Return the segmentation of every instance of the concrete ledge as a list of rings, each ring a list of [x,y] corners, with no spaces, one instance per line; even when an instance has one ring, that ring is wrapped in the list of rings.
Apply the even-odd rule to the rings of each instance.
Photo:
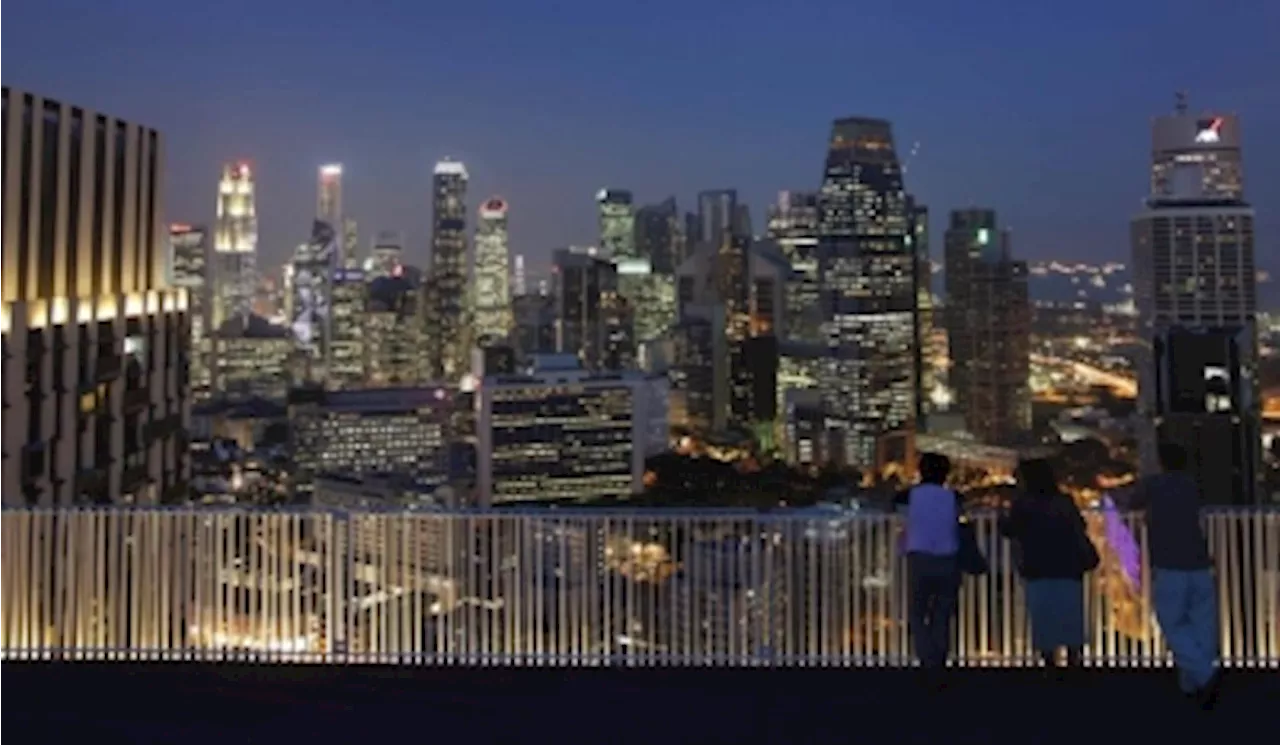
[[[1199,737],[1276,732],[1280,672],[1229,672],[1218,710],[1202,713],[1178,694],[1172,671],[1087,670],[1065,684],[1042,680],[1036,670],[950,670],[944,691],[931,691],[917,671],[857,670],[395,668],[383,666],[334,666],[35,663],[3,664],[4,731],[26,741],[162,743],[346,743],[374,745],[397,742],[504,743],[730,743],[921,742],[936,743],[1069,742],[1075,745],[1168,738],[1167,742],[1192,742]]]

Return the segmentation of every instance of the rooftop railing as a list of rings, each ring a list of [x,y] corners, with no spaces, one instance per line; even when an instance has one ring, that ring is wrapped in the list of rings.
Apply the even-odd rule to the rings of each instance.
[[[907,622],[906,566],[897,548],[902,521],[894,515],[669,511],[586,511],[459,513],[130,509],[18,510],[3,512],[1,652],[5,660],[143,660],[462,665],[546,665],[901,666],[913,664]],[[1280,668],[1280,512],[1263,510],[1214,511],[1203,516],[1216,568],[1222,657],[1227,666]],[[1089,665],[1162,667],[1170,658],[1152,611],[1146,530],[1140,515],[1090,513],[1087,520],[1104,562],[1084,583]],[[953,634],[954,664],[973,666],[1035,665],[1023,592],[1009,544],[998,536],[994,514],[970,517],[992,569],[986,576],[964,578]]]

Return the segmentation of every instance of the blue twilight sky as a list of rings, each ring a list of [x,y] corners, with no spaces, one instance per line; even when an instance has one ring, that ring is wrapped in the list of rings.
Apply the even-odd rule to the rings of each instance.
[[[359,221],[364,246],[378,227],[407,231],[411,264],[428,261],[430,168],[443,155],[463,159],[471,172],[471,208],[495,192],[511,202],[511,250],[541,264],[555,247],[597,239],[593,195],[600,186],[631,188],[642,203],[675,194],[686,209],[699,188],[737,187],[761,229],[765,207],[779,189],[814,189],[821,180],[825,140],[833,117],[860,114],[892,119],[901,154],[920,142],[906,185],[932,208],[935,234],[944,227],[946,210],[972,204],[995,207],[1014,232],[1016,252],[1027,258],[1129,259],[1127,222],[1146,192],[1149,117],[1171,109],[1175,89],[1189,90],[1192,107],[1239,112],[1245,141],[1247,198],[1259,209],[1259,264],[1280,269],[1280,0],[991,0],[670,2],[355,0],[219,0],[7,0],[2,11],[3,82],[159,127],[167,138],[167,219],[211,222],[219,163],[244,156],[257,166],[262,263],[276,265],[308,234],[319,163],[345,163],[345,212]]]

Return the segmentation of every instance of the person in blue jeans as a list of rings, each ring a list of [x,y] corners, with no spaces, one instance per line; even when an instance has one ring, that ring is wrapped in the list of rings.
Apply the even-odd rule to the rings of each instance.
[[[959,549],[958,524],[961,500],[955,491],[944,486],[950,470],[950,460],[941,454],[923,453],[919,463],[921,482],[894,500],[907,506],[905,545],[909,576],[909,628],[921,667],[934,674],[945,667],[949,653],[951,619],[956,609],[960,575],[957,557]]]
[[[1132,506],[1146,512],[1149,551],[1153,573],[1153,598],[1157,620],[1172,652],[1183,692],[1196,698],[1204,708],[1211,708],[1216,702],[1219,678],[1216,664],[1219,652],[1216,590],[1211,560],[1200,520],[1201,499],[1197,482],[1186,470],[1188,457],[1185,449],[1175,444],[1168,443],[1158,446],[1162,473],[1143,479],[1136,489]]]

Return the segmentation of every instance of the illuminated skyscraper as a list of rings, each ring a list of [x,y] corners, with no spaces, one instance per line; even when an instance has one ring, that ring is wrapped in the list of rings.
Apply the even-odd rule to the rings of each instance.
[[[512,280],[513,286],[513,295],[519,297],[528,293],[524,255],[516,255],[514,258],[514,264]]]
[[[1190,470],[1196,475],[1205,499],[1222,503],[1247,503],[1259,499],[1260,403],[1257,388],[1257,297],[1255,257],[1254,210],[1243,199],[1241,142],[1235,115],[1187,113],[1185,100],[1180,97],[1176,113],[1156,118],[1152,128],[1152,189],[1147,208],[1131,220],[1135,300],[1139,313],[1139,411],[1143,419],[1138,438],[1143,470],[1154,470],[1157,442],[1168,441],[1182,445],[1191,456]]]
[[[607,258],[614,259],[633,258],[637,256],[635,238],[635,217],[631,192],[625,190],[609,189],[601,189],[596,196],[599,214],[600,240],[601,253]]]
[[[0,374],[3,390],[3,502],[5,506],[140,504],[186,500],[190,466],[187,442],[189,346],[186,291],[171,287],[166,276],[167,252],[162,213],[164,149],[160,132],[95,111],[4,86],[3,93],[3,255],[0,324],[4,352]]]
[[[508,337],[513,325],[510,285],[510,263],[508,247],[507,203],[499,197],[492,197],[480,207],[476,236],[475,295],[475,338],[480,344]]]
[[[817,250],[818,244],[818,194],[811,192],[796,192],[784,191],[779,194],[777,203],[769,209],[768,234],[791,264],[792,272],[786,286],[786,329],[780,330],[780,336],[790,341],[812,344],[821,343],[824,339],[822,332],[823,315],[821,305]]]
[[[253,175],[248,163],[227,163],[223,169],[218,192],[214,242],[213,293],[211,328],[220,328],[226,320],[235,317],[247,318],[251,312],[257,283],[256,254],[258,233]]]
[[[405,242],[404,233],[397,231],[382,230],[376,234],[371,250],[371,256],[366,262],[365,267],[369,280],[396,275],[403,262],[403,255]]]
[[[210,341],[209,310],[210,284],[208,280],[208,253],[207,232],[204,227],[173,223],[169,228],[169,237],[172,253],[173,285],[187,289],[188,305],[188,316],[191,322],[191,355],[190,376],[192,398],[197,401],[207,398],[211,393],[212,378],[211,363],[212,346]]]
[[[368,284],[365,273],[362,269],[340,268],[334,272],[332,286],[332,309],[331,334],[327,386],[334,390],[363,387],[367,381],[366,358],[366,322],[368,297]]]
[[[292,292],[293,298],[290,325],[303,357],[302,375],[305,381],[323,382],[327,374],[331,351],[333,282],[337,268],[337,238],[330,224],[317,220],[313,222],[312,240],[298,246],[293,259]]]
[[[337,163],[320,166],[318,174],[318,185],[316,218],[335,227],[340,225],[343,217],[342,206],[342,177],[343,169],[342,165]]]
[[[433,307],[428,322],[433,325],[433,378],[440,382],[457,383],[470,368],[471,327],[466,300],[469,269],[467,246],[465,197],[468,180],[466,168],[462,163],[446,159],[436,164],[433,179],[433,220],[431,278],[431,298]]]
[[[909,427],[915,414],[915,312],[916,308],[915,253],[907,239],[910,231],[901,171],[889,122],[880,119],[846,118],[833,123],[819,205],[819,267],[826,339],[832,356],[824,368],[822,387],[823,403],[841,442],[844,462],[858,466],[874,466],[880,436]]]

